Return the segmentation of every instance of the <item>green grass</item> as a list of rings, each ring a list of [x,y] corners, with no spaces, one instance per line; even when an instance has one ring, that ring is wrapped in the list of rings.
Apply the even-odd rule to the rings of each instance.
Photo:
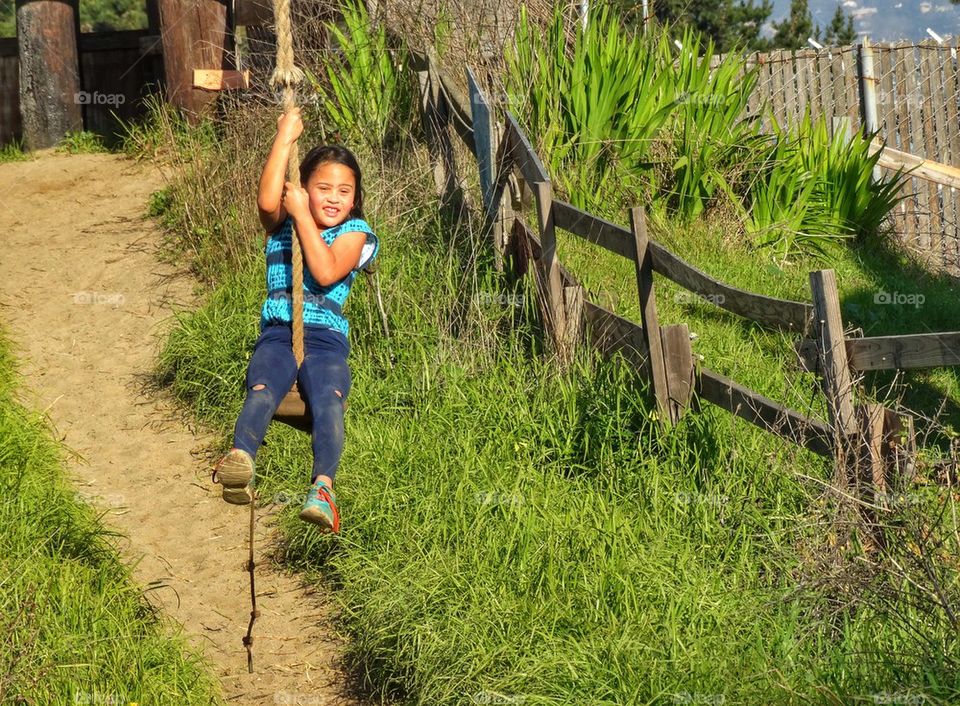
[[[103,527],[94,511],[64,479],[64,450],[53,440],[42,416],[21,406],[14,398],[18,381],[9,343],[0,335],[0,538],[0,702],[7,704],[137,703],[145,705],[222,703],[215,680],[170,623],[152,608],[111,546],[112,533]]]
[[[941,641],[932,650],[881,604],[871,607],[873,586],[823,580],[809,563],[843,540],[826,524],[819,483],[801,477],[830,478],[829,464],[707,406],[665,435],[653,425],[648,390],[622,366],[583,358],[569,374],[559,375],[542,359],[532,293],[522,286],[512,292],[518,307],[490,304],[507,284],[494,275],[478,234],[457,230],[433,215],[435,204],[417,204],[411,227],[380,230],[384,256],[381,275],[397,361],[393,369],[362,280],[350,300],[353,382],[346,422],[347,443],[337,480],[344,533],[334,541],[296,520],[296,507],[309,479],[309,438],[274,424],[257,459],[261,502],[282,506],[287,561],[328,585],[343,607],[353,660],[373,691],[420,704],[500,703],[553,704],[679,703],[687,697],[730,704],[868,701],[879,693],[924,694],[930,703],[948,703],[960,693],[953,666],[959,655],[954,634],[933,618],[924,637]],[[162,355],[161,374],[202,419],[224,431],[224,446],[242,401],[242,382],[262,296],[260,266],[225,275],[202,309],[184,314]],[[732,320],[703,313],[695,322],[711,365],[798,407],[812,403],[780,377],[783,341]],[[752,288],[779,281],[774,293],[801,295],[800,275],[750,268],[736,278],[731,267],[720,274]],[[693,318],[663,290],[666,321]],[[723,251],[704,245],[686,254],[703,265],[708,255],[720,261]],[[476,263],[476,275],[462,276],[466,262]]]
[[[20,161],[25,161],[30,159],[29,155],[24,151],[22,141],[14,140],[14,141],[0,147],[0,163]]]
[[[98,134],[87,131],[76,131],[67,133],[60,142],[57,147],[57,151],[64,152],[70,154],[86,154],[101,153],[109,151]]]
[[[666,433],[656,426],[648,388],[623,365],[582,354],[573,369],[561,374],[544,358],[536,302],[528,281],[516,285],[493,271],[487,242],[476,227],[459,227],[438,216],[431,173],[420,154],[362,154],[369,220],[383,241],[380,277],[393,337],[385,341],[364,278],[357,281],[350,301],[352,385],[346,419],[346,446],[336,480],[344,531],[338,539],[319,535],[295,516],[310,473],[310,438],[275,424],[257,458],[259,501],[280,510],[286,562],[326,588],[342,606],[351,659],[368,691],[410,703],[637,704],[689,703],[770,704],[914,702],[945,705],[960,700],[960,647],[955,615],[960,604],[954,495],[935,483],[930,468],[919,468],[920,485],[907,487],[911,503],[887,518],[890,553],[865,558],[835,496],[823,490],[834,474],[830,464],[707,404]],[[222,125],[203,124],[195,133],[170,128],[148,143],[177,162],[171,187],[153,199],[150,210],[170,231],[169,247],[212,284],[199,310],[183,312],[160,357],[157,375],[204,422],[218,429],[225,449],[242,402],[243,384],[264,292],[260,233],[252,209],[255,179],[266,146],[257,140],[263,117],[238,110]],[[738,287],[774,296],[809,301],[808,271],[828,265],[837,269],[846,320],[869,335],[955,328],[956,285],[918,270],[878,239],[828,245],[823,261],[799,255],[785,263],[751,244],[731,218],[708,210],[708,220],[685,227],[655,220],[653,237],[711,274]],[[706,365],[806,414],[826,417],[814,377],[793,370],[792,336],[769,332],[699,301],[657,277],[661,324],[687,322],[700,337],[694,345]],[[612,298],[617,313],[639,319],[633,264],[561,232],[558,255],[601,303]],[[948,400],[934,444],[953,434],[958,393],[952,369],[908,375],[907,402],[929,413]],[[872,375],[864,394],[880,398],[905,389],[888,376]],[[877,303],[882,292],[924,295],[921,308]],[[624,223],[630,195],[613,191],[605,217]],[[223,208],[228,185],[234,210]]]

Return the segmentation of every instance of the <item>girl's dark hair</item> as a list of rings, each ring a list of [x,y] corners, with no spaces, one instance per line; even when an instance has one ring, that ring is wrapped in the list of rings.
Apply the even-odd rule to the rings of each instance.
[[[357,159],[349,149],[341,145],[332,144],[328,145],[321,145],[312,149],[302,160],[299,168],[301,184],[305,185],[314,171],[324,163],[336,163],[344,165],[353,171],[355,178],[355,192],[354,205],[350,213],[350,217],[363,218],[363,193],[361,181],[361,171]]]

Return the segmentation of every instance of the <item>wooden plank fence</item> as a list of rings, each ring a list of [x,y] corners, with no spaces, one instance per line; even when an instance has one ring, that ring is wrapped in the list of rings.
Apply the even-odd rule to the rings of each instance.
[[[830,128],[837,118],[848,118],[854,131],[866,126],[878,132],[878,140],[894,151],[879,163],[887,171],[923,163],[934,170],[919,169],[907,179],[902,192],[906,197],[893,215],[892,224],[902,244],[933,266],[960,276],[960,186],[955,179],[943,179],[942,169],[960,168],[960,71],[956,39],[952,45],[941,45],[929,39],[916,44],[912,42],[865,44],[817,49],[785,50],[747,56],[747,68],[757,68],[758,82],[746,114],[759,116],[768,131],[774,118],[781,125],[796,123],[808,109],[814,118],[824,116]]]
[[[698,400],[705,400],[786,441],[835,461],[840,471],[837,478],[874,507],[859,507],[871,529],[865,542],[874,549],[883,545],[875,507],[884,508],[886,489],[908,475],[914,456],[913,419],[880,405],[859,403],[854,373],[863,370],[960,365],[960,332],[846,339],[834,272],[827,269],[810,274],[812,303],[782,300],[738,289],[694,267],[647,236],[643,208],[630,209],[627,229],[553,198],[550,176],[514,117],[506,111],[499,129],[492,119],[493,112],[469,67],[466,71],[469,99],[445,91],[453,82],[428,56],[414,52],[412,64],[436,82],[437,91],[424,85],[424,109],[437,114],[430,102],[439,93],[448,104],[465,101],[452,111],[470,131],[470,139],[463,139],[477,161],[488,233],[493,236],[498,222],[506,238],[490,237],[493,248],[502,249],[498,263],[510,262],[515,276],[533,273],[551,353],[562,366],[570,362],[578,346],[589,345],[607,358],[618,354],[650,383],[661,422],[673,425]],[[766,327],[796,332],[799,360],[818,375],[827,401],[828,419],[823,421],[789,408],[700,364],[692,352],[687,325],[661,326],[657,315],[655,272],[722,308]],[[575,277],[558,261],[555,233],[558,227],[635,263],[641,324],[622,318],[588,298]],[[430,147],[434,165],[447,172],[437,182],[442,205],[450,206],[449,182],[459,183],[448,123],[433,133],[439,146]],[[536,195],[536,228],[525,223],[518,196],[520,189],[506,187],[514,179]],[[807,94],[808,103],[816,102],[816,95]],[[803,66],[794,76],[804,76]]]
[[[147,29],[98,33],[85,33],[80,35],[79,52],[83,115],[85,128],[102,136],[111,136],[118,128],[117,118],[129,121],[144,114],[142,98],[162,85],[163,69],[159,38]],[[22,130],[20,113],[18,43],[16,38],[0,38],[0,146],[21,138]]]

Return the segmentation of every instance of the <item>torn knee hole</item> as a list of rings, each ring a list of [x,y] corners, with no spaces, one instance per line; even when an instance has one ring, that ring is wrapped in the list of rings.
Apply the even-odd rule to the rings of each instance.
[[[339,397],[342,398],[343,396],[341,391],[336,389],[334,389],[335,394]]]
[[[252,387],[253,390],[258,391],[262,390],[266,388],[266,384],[257,384]]]

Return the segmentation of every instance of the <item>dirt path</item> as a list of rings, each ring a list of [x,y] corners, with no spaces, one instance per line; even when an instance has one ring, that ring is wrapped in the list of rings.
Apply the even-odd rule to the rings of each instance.
[[[193,281],[155,258],[160,237],[152,222],[142,219],[149,195],[163,184],[155,169],[112,155],[63,155],[47,153],[30,162],[0,164],[0,319],[9,329],[31,399],[24,401],[35,409],[45,409],[65,443],[83,458],[69,464],[79,492],[108,513],[103,521],[128,537],[119,546],[141,585],[153,587],[145,594],[182,625],[191,642],[204,652],[221,681],[226,699],[237,704],[360,704],[346,695],[345,676],[337,669],[339,644],[329,636],[333,605],[267,564],[263,551],[271,531],[259,513],[257,582],[261,615],[255,627],[255,674],[248,674],[242,638],[249,615],[249,581],[244,569],[248,509],[225,505],[209,477],[210,461],[203,452],[211,439],[190,432],[167,397],[144,392],[145,373],[153,367],[158,332],[167,329],[172,305],[191,306]]]

